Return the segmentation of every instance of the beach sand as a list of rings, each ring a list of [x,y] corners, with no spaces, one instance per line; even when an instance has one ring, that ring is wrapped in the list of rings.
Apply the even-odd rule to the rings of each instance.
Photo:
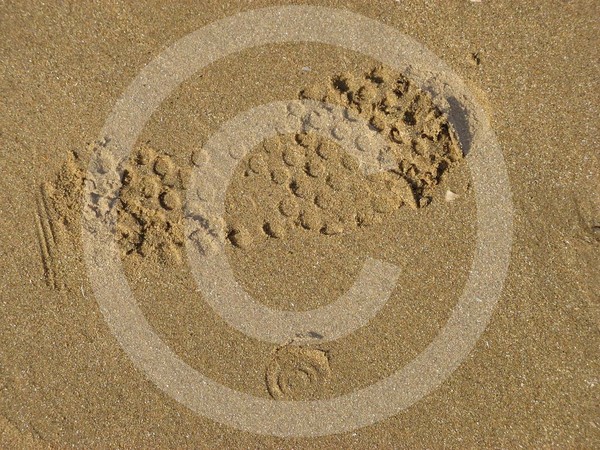
[[[174,88],[145,124],[129,157],[121,163],[112,153],[111,138],[100,133],[113,107],[140,71],[177,40],[216,20],[257,8],[280,5],[272,2],[192,2],[166,7],[160,2],[43,5],[9,2],[2,4],[2,169],[0,215],[2,288],[0,330],[0,447],[341,448],[591,448],[599,445],[598,396],[600,198],[598,148],[598,39],[594,30],[600,10],[593,1],[529,3],[482,1],[438,2],[313,2],[309,4],[344,9],[379,21],[418,41],[448,65],[482,107],[484,117],[465,132],[449,113],[454,105],[441,104],[407,75],[356,52],[320,43],[265,44],[216,60]],[[470,151],[469,136],[482,132],[485,121],[495,133],[504,162],[512,208],[510,260],[497,303],[465,359],[438,386],[403,410],[363,427],[312,437],[263,435],[218,422],[187,407],[168,390],[138,367],[107,319],[121,314],[98,301],[84,252],[85,233],[99,233],[94,224],[114,214],[118,257],[137,306],[156,335],[188,366],[229,389],[274,402],[333,399],[365,389],[394,374],[423,353],[449,321],[472,274],[483,210],[477,192],[502,192],[503,187],[475,184],[472,169],[480,155]],[[250,329],[234,322],[235,304],[224,302],[232,315],[224,317],[209,300],[214,286],[197,278],[224,274],[207,262],[222,254],[239,289],[284,320],[281,311],[303,312],[327,306],[350,291],[369,259],[397,267],[397,280],[384,306],[363,326],[346,329],[334,325],[344,310],[319,328],[292,329],[277,321]],[[239,114],[271,102],[286,102],[287,128],[241,154],[235,152],[256,136],[239,134],[240,146],[229,146],[231,179],[208,141]],[[328,139],[319,134],[323,113],[298,104],[306,100],[321,101],[352,111],[352,121],[337,120]],[[355,156],[345,154],[342,145],[350,123],[364,126]],[[200,172],[209,166],[222,170],[223,190]],[[206,205],[223,194],[220,214]],[[233,411],[232,420],[242,424],[245,411]],[[505,239],[501,223],[490,239]],[[354,319],[366,313],[358,307],[347,316]],[[319,418],[298,417],[298,422],[317,423]],[[348,423],[368,411],[348,413]],[[430,88],[445,89],[436,79]],[[388,152],[380,153],[379,138]],[[373,395],[373,403],[388,401]]]

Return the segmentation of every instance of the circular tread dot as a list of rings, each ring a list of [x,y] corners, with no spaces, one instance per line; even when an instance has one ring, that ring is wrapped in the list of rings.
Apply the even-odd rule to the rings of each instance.
[[[171,160],[168,156],[162,155],[156,158],[154,165],[154,172],[160,176],[163,177],[169,174],[174,171],[174,166]]]
[[[264,232],[271,238],[276,238],[280,239],[285,237],[285,227],[282,221],[276,219],[272,219],[265,223],[263,227]]]
[[[260,154],[257,154],[252,156],[249,160],[249,161],[248,165],[251,171],[258,174],[263,173],[267,168],[267,163],[264,157]]]
[[[316,178],[324,176],[326,171],[325,167],[319,159],[313,158],[307,162],[306,168],[306,172],[311,176]]]
[[[205,201],[212,201],[214,197],[214,189],[212,185],[209,181],[204,178],[199,178],[197,181],[197,185],[196,192],[199,199]]]
[[[359,168],[359,164],[358,160],[351,155],[347,153],[344,153],[341,160],[343,167],[347,169],[348,171],[352,172],[356,172]]]
[[[191,241],[193,242],[200,253],[205,256],[210,256],[215,254],[218,248],[217,244],[214,238],[207,233],[206,230],[195,230],[190,236]]]
[[[296,141],[303,147],[310,149],[316,149],[319,144],[319,138],[316,134],[312,133],[300,133],[296,135]]]
[[[271,172],[271,178],[274,183],[279,185],[283,185],[287,183],[288,182],[290,178],[290,174],[288,170],[286,168],[282,167],[276,167],[278,168],[274,168]]]
[[[147,146],[142,146],[138,151],[136,157],[136,162],[141,165],[147,165],[151,163],[154,159],[156,155],[155,151],[151,148]]]
[[[264,151],[268,154],[272,155],[281,154],[283,147],[283,146],[282,142],[278,139],[274,138],[275,139],[270,139],[265,142],[264,141],[263,147]]]
[[[304,153],[298,146],[294,146],[288,148],[284,150],[283,155],[283,160],[287,165],[297,167],[303,164],[304,158]]]
[[[356,96],[356,102],[362,107],[375,102],[378,92],[374,86],[370,84],[366,84],[359,89]]]
[[[346,138],[350,132],[348,126],[342,123],[340,123],[333,128],[332,133],[333,137],[339,140],[342,140]]]
[[[302,213],[300,217],[300,222],[302,227],[308,230],[319,230],[322,225],[322,220],[321,216],[317,210],[310,208],[306,208]]]
[[[296,196],[304,199],[308,199],[314,195],[314,193],[308,180],[304,178],[298,177],[293,179],[290,185],[292,191]]]
[[[395,210],[398,206],[399,202],[394,195],[390,192],[381,192],[374,195],[372,201],[373,209],[377,212],[385,214],[389,213]]]
[[[376,111],[372,117],[371,116],[370,123],[374,129],[375,128],[378,132],[384,132],[382,131],[386,129],[386,124],[385,119],[381,113],[377,112]]]
[[[339,171],[334,171],[329,174],[326,180],[327,185],[332,189],[336,191],[341,191],[346,190],[349,186],[349,181],[345,175]]]
[[[305,89],[301,92],[301,97],[307,99],[320,101],[323,100],[325,93],[325,89],[321,86],[316,84]]]
[[[324,191],[318,194],[315,198],[315,204],[320,208],[325,210],[329,210],[333,208],[335,202],[333,196],[330,192]]]
[[[336,221],[327,221],[321,230],[322,233],[329,236],[334,235],[341,234],[344,230],[343,225],[340,223]]]
[[[197,149],[192,152],[192,158],[191,156],[192,164],[197,167],[200,167],[204,165],[208,162],[209,156],[208,158],[208,153],[203,149]]]
[[[287,109],[289,114],[295,117],[301,117],[303,116],[305,112],[305,108],[304,107],[301,103],[297,102],[292,102],[288,104]]]
[[[325,160],[333,160],[337,153],[337,149],[335,145],[331,142],[325,141],[320,144],[317,149],[317,154]]]
[[[172,210],[177,209],[181,207],[181,201],[178,193],[173,190],[167,190],[160,195],[160,202],[161,206],[167,210]]]
[[[142,195],[146,198],[155,198],[158,196],[160,188],[159,184],[155,178],[151,176],[143,176],[140,180],[139,184]]]
[[[356,217],[358,225],[361,227],[368,227],[380,223],[381,219],[379,215],[374,212],[370,210],[363,210],[358,213]]]
[[[228,153],[231,158],[235,160],[238,160],[242,158],[246,153],[245,149],[241,146],[237,146],[229,148]]]
[[[177,175],[177,171],[175,169],[165,174],[162,178],[163,184],[169,187],[173,187],[178,183],[179,179]]]
[[[234,246],[241,249],[248,248],[252,243],[252,237],[248,231],[243,227],[238,225],[230,230],[227,236],[228,241]]]
[[[296,217],[299,213],[299,206],[296,200],[292,197],[286,197],[280,202],[279,207],[279,211],[286,217]]]
[[[323,116],[320,112],[316,111],[311,111],[308,115],[307,120],[307,124],[311,127],[318,130],[323,128],[324,126],[325,128],[326,121],[326,117]]]

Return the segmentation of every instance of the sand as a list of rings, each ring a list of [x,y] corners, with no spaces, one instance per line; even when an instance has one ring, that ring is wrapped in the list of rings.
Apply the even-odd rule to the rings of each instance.
[[[497,138],[506,167],[514,215],[509,270],[489,322],[464,360],[439,386],[402,411],[367,426],[317,437],[284,437],[256,433],[217,422],[185,406],[132,359],[96,297],[85,260],[85,235],[102,238],[101,227],[110,223],[120,261],[137,306],[158,337],[190,367],[226,387],[270,402],[329,400],[362,390],[394,374],[424,352],[452,317],[477,252],[477,193],[473,178],[478,153],[468,151],[483,122],[466,131],[453,115],[454,105],[441,103],[406,74],[357,53],[318,43],[272,44],[246,50],[216,61],[179,85],[150,117],[127,159],[115,158],[115,142],[100,133],[112,107],[141,69],[175,41],[212,21],[271,4],[267,2],[207,3],[166,7],[151,3],[50,6],[6,3],[2,7],[2,161],[1,218],[3,291],[0,336],[0,447],[108,447],[343,448],[598,447],[599,235],[597,48],[594,26],[599,12],[593,1],[537,5],[487,1],[431,4],[402,2],[317,2],[324,6],[341,7],[380,21],[416,39],[449,65],[478,101]],[[387,301],[363,327],[343,329],[344,311],[334,314],[332,323],[290,329],[280,311],[307,312],[346,297],[370,257],[398,268],[396,285]],[[209,139],[242,112],[278,100],[287,118],[277,133],[241,153],[246,136],[228,150],[231,181],[216,189],[226,170]],[[219,280],[219,254],[227,262],[237,286],[283,321],[249,329],[220,313],[197,274]],[[319,417],[298,416],[311,432],[320,428]],[[359,321],[376,299],[375,286],[371,303],[348,312]],[[314,100],[333,105],[331,111],[315,107]],[[344,152],[344,142],[353,142],[357,153]],[[235,421],[248,411],[232,411]],[[445,87],[434,79],[432,89]],[[372,403],[389,401],[375,396]]]

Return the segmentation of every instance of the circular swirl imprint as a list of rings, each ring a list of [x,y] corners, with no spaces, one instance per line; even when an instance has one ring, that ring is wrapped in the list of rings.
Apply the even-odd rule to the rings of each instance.
[[[203,67],[223,57],[253,46],[286,42],[314,42],[336,46],[367,55],[407,76],[433,95],[434,101],[449,113],[449,118],[469,154],[468,163],[472,178],[477,210],[477,242],[472,266],[461,296],[447,323],[426,349],[403,368],[368,387],[334,398],[306,401],[279,401],[257,397],[230,389],[204,376],[180,359],[154,332],[132,295],[122,265],[114,231],[115,217],[99,217],[85,208],[94,194],[87,185],[83,200],[82,239],[89,280],[100,309],[115,337],[137,368],[169,396],[198,413],[217,421],[246,431],[281,436],[317,436],[343,432],[373,424],[409,407],[441,384],[467,356],[486,327],[502,289],[508,266],[512,235],[512,207],[507,175],[501,151],[485,114],[476,99],[449,67],[416,41],[388,26],[345,10],[304,6],[285,6],[248,11],[210,24],[182,38],[146,66],[119,99],[107,120],[99,138],[116,161],[122,162],[131,151],[141,131],[153,113],[176,87]],[[293,361],[309,357],[311,370],[303,363],[296,365],[303,374],[287,375],[287,353],[275,354],[277,362],[271,373],[276,382],[273,392],[295,396],[296,386],[328,378],[323,357],[313,352],[294,356],[299,350],[286,350]],[[97,174],[109,189],[108,197],[117,197],[122,173],[110,172]],[[92,155],[90,169],[98,165],[97,155]]]
[[[269,393],[276,400],[309,400],[317,398],[322,394],[332,374],[327,353],[322,350],[291,345],[286,345],[276,350],[266,370],[266,382]]]

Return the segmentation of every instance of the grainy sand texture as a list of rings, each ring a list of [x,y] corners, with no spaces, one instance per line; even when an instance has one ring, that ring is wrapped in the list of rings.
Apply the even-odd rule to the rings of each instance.
[[[285,3],[266,1],[208,2],[1,2],[0,217],[2,291],[0,322],[0,448],[595,448],[600,446],[599,397],[600,293],[599,40],[600,5],[593,1],[324,1]]]

